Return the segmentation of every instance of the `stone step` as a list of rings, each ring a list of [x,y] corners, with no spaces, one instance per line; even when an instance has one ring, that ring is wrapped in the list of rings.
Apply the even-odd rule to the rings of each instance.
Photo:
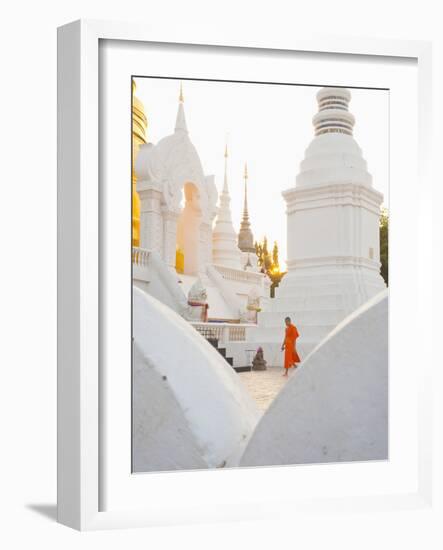
[[[244,372],[249,372],[253,369],[252,368],[251,366],[234,366],[234,370],[239,373]]]
[[[234,367],[234,361],[232,357],[227,357],[226,354],[226,348],[224,347],[220,348],[218,347],[219,341],[217,338],[206,338],[206,339],[220,354],[226,361],[227,363],[233,367]]]

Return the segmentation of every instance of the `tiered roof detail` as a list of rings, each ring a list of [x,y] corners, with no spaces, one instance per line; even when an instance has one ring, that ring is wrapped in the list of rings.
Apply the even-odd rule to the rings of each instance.
[[[243,174],[244,182],[244,200],[243,215],[242,219],[239,233],[238,238],[238,246],[242,252],[255,252],[254,241],[253,235],[249,225],[251,225],[249,220],[248,205],[247,189],[248,173],[247,165],[245,162],[244,175]]]

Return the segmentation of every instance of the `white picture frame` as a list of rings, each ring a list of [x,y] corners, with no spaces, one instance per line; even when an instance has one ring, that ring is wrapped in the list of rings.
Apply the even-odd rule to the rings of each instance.
[[[280,502],[296,511],[404,508],[428,506],[431,500],[430,363],[430,332],[422,331],[422,369],[417,374],[417,460],[410,465],[417,475],[404,474],[395,490],[388,488],[385,493],[347,494],[307,490],[301,500],[282,491],[293,467],[229,472],[222,484],[233,488],[246,475],[249,484],[258,484],[261,479],[282,486],[268,501],[266,494],[261,498],[252,497],[236,506],[236,496],[197,502],[188,507],[182,502],[160,505],[162,492],[189,490],[190,476],[194,485],[210,484],[218,472],[157,474],[150,477],[132,476],[131,485],[150,484],[150,502],[144,506],[116,497],[110,509],[104,509],[100,486],[104,479],[102,454],[109,448],[103,444],[101,427],[104,411],[100,382],[100,243],[99,214],[101,207],[99,189],[99,109],[100,41],[124,41],[128,43],[191,44],[186,31],[172,30],[166,33],[161,29],[116,22],[78,21],[59,28],[58,36],[58,353],[58,521],[79,530],[270,517],[282,514]],[[418,114],[418,221],[421,229],[413,248],[420,256],[420,266],[430,265],[430,248],[424,245],[431,240],[430,207],[432,203],[432,182],[429,171],[431,111],[431,45],[425,42],[420,42],[301,36],[255,36],[252,30],[245,36],[206,35],[203,28],[200,36],[192,35],[192,43],[202,48],[215,46],[229,48],[231,55],[249,49],[278,52],[302,52],[321,55],[388,57],[393,60],[412,59],[417,65],[418,101],[414,108]],[[417,324],[426,316],[431,317],[429,272],[424,266],[417,275],[414,301],[417,305]],[[316,473],[324,482],[332,470],[324,469]],[[349,481],[351,488],[356,472],[351,471]],[[347,465],[339,465],[342,476]]]

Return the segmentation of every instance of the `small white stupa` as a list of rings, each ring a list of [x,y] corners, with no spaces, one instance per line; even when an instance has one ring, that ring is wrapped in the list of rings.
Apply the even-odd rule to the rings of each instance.
[[[225,160],[224,181],[223,189],[220,198],[219,206],[212,237],[212,252],[213,264],[236,269],[241,269],[241,252],[237,245],[237,235],[233,227],[230,206],[230,197],[228,185],[227,167],[228,157],[228,150],[226,145],[224,156]]]

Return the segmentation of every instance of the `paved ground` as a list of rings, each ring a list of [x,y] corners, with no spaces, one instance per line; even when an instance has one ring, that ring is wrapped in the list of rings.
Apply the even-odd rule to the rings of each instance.
[[[248,391],[257,403],[260,410],[265,412],[280,390],[290,377],[291,379],[291,372],[288,378],[282,376],[284,369],[280,367],[269,367],[264,371],[254,371],[238,373],[242,381],[246,386]]]

